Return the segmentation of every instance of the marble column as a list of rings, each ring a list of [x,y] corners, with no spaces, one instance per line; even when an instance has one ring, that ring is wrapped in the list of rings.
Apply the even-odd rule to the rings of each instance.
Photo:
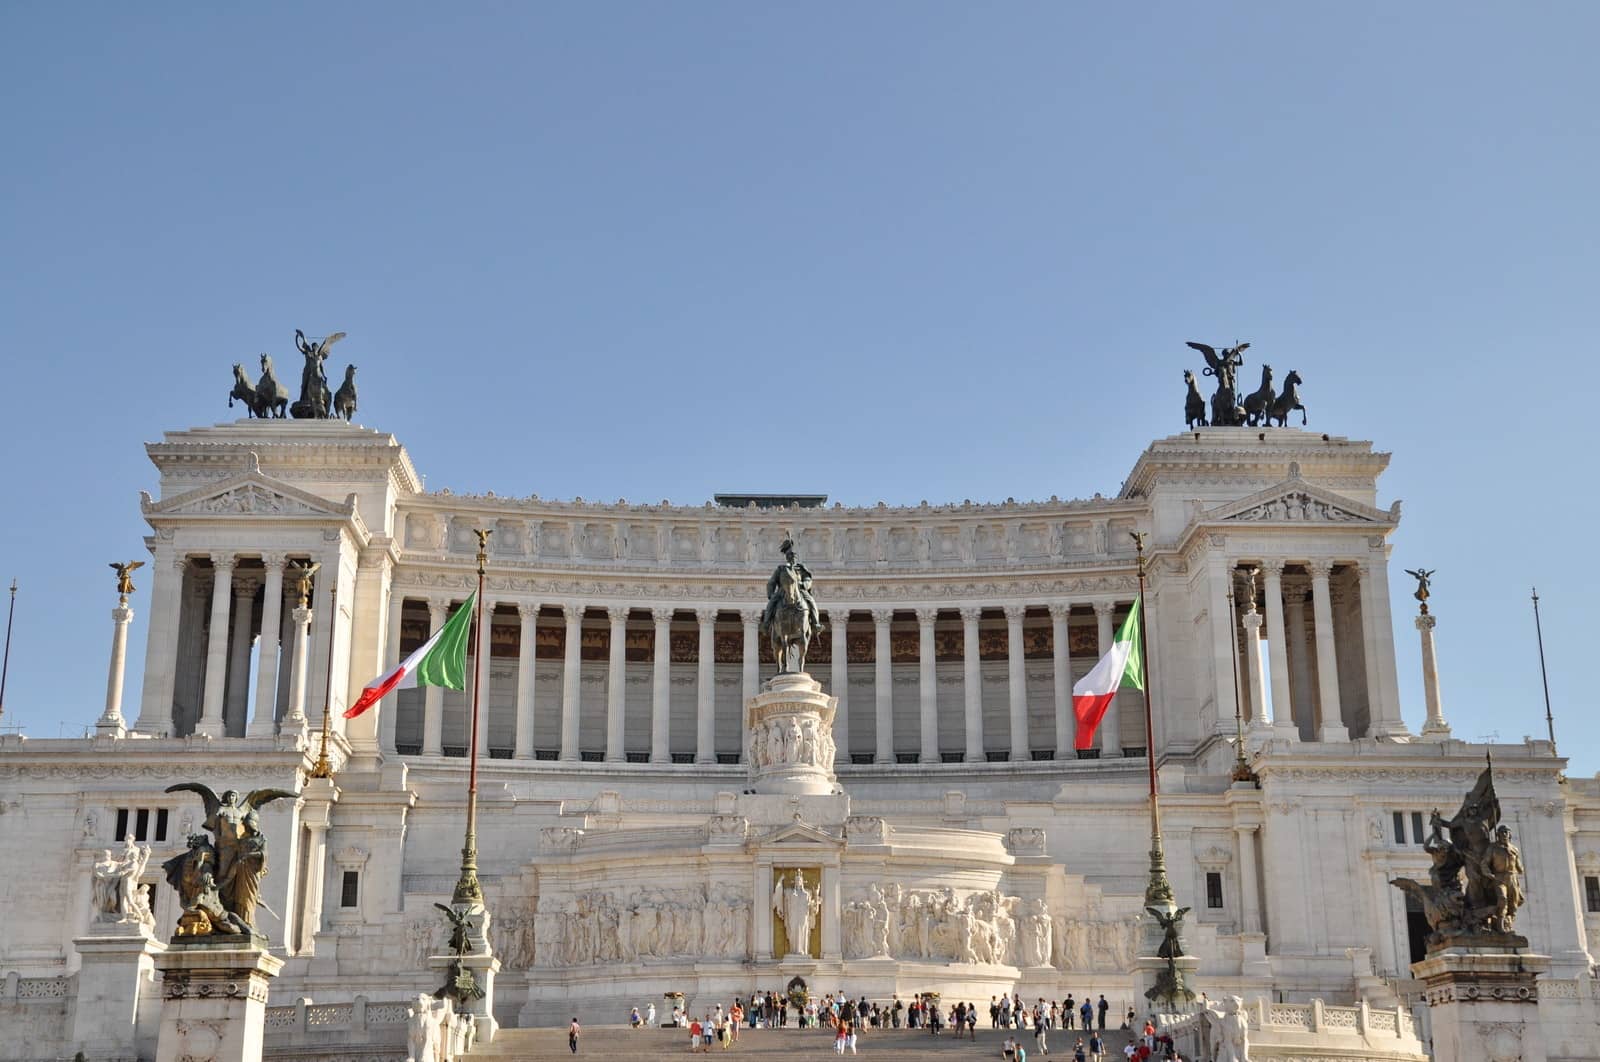
[[[965,739],[964,762],[984,762],[986,758],[983,735],[981,662],[979,640],[979,623],[982,613],[980,607],[964,606],[959,611],[963,626],[963,672]]]
[[[391,585],[389,589],[387,626],[383,650],[383,665],[386,673],[398,666],[401,659],[402,626],[405,597],[403,591]],[[377,707],[380,751],[385,756],[397,755],[397,726],[399,690],[395,690],[386,696]],[[263,619],[263,647],[265,643],[266,623]]]
[[[157,546],[153,563],[150,619],[147,637],[146,658],[138,718],[133,728],[142,734],[172,733],[178,640],[184,577],[188,567],[188,557],[174,553],[169,542]]]
[[[1369,669],[1369,700],[1372,723],[1371,735],[1377,737],[1401,737],[1409,735],[1400,710],[1385,548],[1380,540],[1360,566],[1361,608],[1366,639],[1365,654]]]
[[[874,624],[875,650],[875,741],[874,764],[892,764],[896,762],[893,738],[892,703],[892,650],[891,635],[892,609],[874,609],[871,613]]]
[[[849,609],[838,609],[829,611],[832,695],[838,698],[833,727],[836,750],[835,764],[847,765],[852,762],[849,739],[848,704],[849,685],[848,674],[848,639]]]
[[[1255,610],[1253,601],[1249,610],[1241,618],[1244,647],[1246,677],[1250,711],[1247,723],[1251,731],[1269,730],[1273,724],[1266,697],[1267,684],[1261,647],[1261,630],[1265,618]]]
[[[1270,683],[1274,720],[1274,736],[1290,740],[1298,740],[1298,734],[1294,721],[1290,680],[1289,649],[1286,635],[1282,579],[1284,565],[1281,560],[1269,560],[1262,564],[1265,601]]]
[[[1052,627],[1052,648],[1055,738],[1054,759],[1058,761],[1069,760],[1075,758],[1075,717],[1071,709],[1072,673],[1069,626],[1071,606],[1064,602],[1049,605]]]
[[[195,729],[196,734],[209,737],[222,737],[224,733],[223,707],[226,684],[227,652],[229,633],[229,608],[232,595],[232,575],[238,559],[232,554],[212,554],[213,579],[204,689],[201,717]]]
[[[562,606],[565,623],[565,648],[563,666],[561,722],[559,760],[567,762],[581,761],[579,738],[582,657],[581,653],[582,623],[586,607],[581,604],[569,603]]]
[[[325,866],[327,859],[327,837],[329,822],[309,819],[304,822],[307,831],[306,842],[306,887],[297,953],[303,956],[315,954],[315,936],[321,931],[324,895]]]
[[[651,611],[654,626],[652,676],[651,743],[650,763],[665,764],[672,762],[669,743],[671,640],[671,624],[674,611],[670,608],[656,608]]]
[[[126,657],[126,646],[128,627],[134,615],[124,596],[112,611],[114,627],[108,673],[107,692],[104,712],[96,724],[96,732],[120,738],[126,734],[125,722],[121,711]]]
[[[271,737],[275,732],[275,715],[279,682],[279,662],[284,590],[283,577],[286,559],[283,553],[267,553],[263,555],[264,575],[263,604],[259,643],[257,678],[252,717],[246,733],[252,737]]]
[[[941,760],[938,744],[935,627],[939,609],[925,607],[915,610],[919,626],[919,712],[920,730],[919,763],[937,763]]]
[[[1101,722],[1098,734],[1102,758],[1118,757],[1122,755],[1120,712],[1121,692],[1111,698]],[[1093,605],[1097,621],[1097,654],[1102,657],[1110,650],[1114,635],[1113,626],[1115,601],[1097,601]]]
[[[1289,658],[1293,711],[1296,730],[1303,738],[1314,733],[1315,724],[1314,663],[1309,647],[1309,630],[1306,620],[1305,607],[1308,591],[1303,585],[1285,589],[1286,647]]]
[[[740,612],[742,632],[742,694],[741,705],[759,693],[759,671],[760,659],[759,624],[762,613],[760,609],[745,609]]]
[[[250,575],[236,575],[233,581],[232,629],[229,640],[228,664],[224,705],[224,735],[243,737],[247,726],[250,688],[250,655],[252,647],[251,625],[255,592],[261,587],[258,579]]]
[[[618,763],[626,761],[624,741],[626,680],[626,633],[629,608],[612,606],[607,609],[609,625],[607,691],[607,709],[605,761]]]
[[[443,756],[442,736],[443,720],[443,688],[436,686],[424,686],[424,709],[422,754],[429,756]],[[448,600],[429,598],[428,605],[430,621],[429,637],[438,632],[448,619],[450,604]],[[297,666],[300,655],[297,651],[296,656]]]
[[[1237,666],[1235,625],[1228,597],[1235,576],[1232,564],[1219,550],[1213,550],[1205,556],[1208,624],[1210,629],[1213,685],[1214,733],[1228,735],[1232,734],[1236,692],[1235,674]],[[1103,654],[1109,646],[1109,641],[1102,638],[1099,651]]]
[[[1311,575],[1314,634],[1316,647],[1320,717],[1318,741],[1348,741],[1349,734],[1342,717],[1338,679],[1337,655],[1329,579],[1333,564],[1328,561],[1315,561],[1308,565]]]
[[[474,686],[467,703],[468,721],[468,735],[476,743],[480,757],[488,758],[488,725],[492,701],[492,635],[495,601],[486,598],[481,601],[481,613],[476,617],[481,626],[474,639]],[[477,704],[476,733],[472,733],[472,702],[475,697]]]
[[[1262,933],[1262,924],[1255,838],[1257,826],[1251,825],[1235,825],[1240,856],[1241,910],[1241,932],[1253,934]]]
[[[1441,741],[1450,737],[1451,731],[1443,716],[1433,632],[1436,624],[1436,616],[1425,613],[1415,617],[1415,624],[1419,632],[1421,641],[1421,655],[1426,711],[1426,720],[1421,735],[1426,741]]]
[[[534,735],[537,641],[537,623],[540,607],[537,603],[522,602],[518,605],[519,631],[518,675],[515,724],[514,758],[530,760],[535,758]]]
[[[312,609],[299,605],[290,613],[295,628],[291,671],[289,700],[280,732],[304,736],[307,731],[307,718],[305,712],[309,658],[309,630],[313,615]]]
[[[718,611],[713,608],[699,608],[695,612],[698,627],[696,703],[696,751],[695,762],[699,764],[716,764],[714,707],[715,643],[715,625]]]
[[[280,649],[279,658],[279,680],[274,713],[276,720],[281,721],[286,716],[290,694],[290,679],[296,642],[292,612],[298,601],[297,596],[286,592],[281,608],[282,618],[279,641]]]
[[[1028,731],[1028,711],[1023,634],[1023,621],[1026,610],[1024,606],[1012,605],[1004,608],[1007,625],[1008,693],[1010,743],[1009,759],[1014,762],[1031,760],[1031,755]]]

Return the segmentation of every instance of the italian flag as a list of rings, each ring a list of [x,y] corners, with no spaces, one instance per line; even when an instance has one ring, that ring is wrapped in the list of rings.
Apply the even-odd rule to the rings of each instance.
[[[1125,620],[1115,635],[1111,648],[1098,662],[1092,670],[1074,685],[1072,702],[1076,723],[1075,748],[1081,750],[1093,747],[1095,733],[1112,699],[1121,686],[1144,690],[1144,667],[1141,648],[1142,597],[1136,599]]]
[[[359,716],[393,690],[415,688],[419,686],[439,686],[457,690],[464,690],[466,669],[466,648],[475,598],[475,592],[450,616],[446,623],[422,645],[403,660],[391,671],[375,679],[366,686],[358,699],[343,714],[347,719]]]

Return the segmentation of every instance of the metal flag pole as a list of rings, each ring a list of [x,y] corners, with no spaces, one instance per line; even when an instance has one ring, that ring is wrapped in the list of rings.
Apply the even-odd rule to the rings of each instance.
[[[329,629],[327,671],[325,686],[325,695],[318,758],[308,777],[332,779],[334,773],[327,753],[330,733],[331,698],[334,664],[334,647],[337,619],[337,609],[336,602],[337,588],[336,584],[330,587],[329,600]]]
[[[477,565],[477,591],[475,596],[474,675],[470,717],[469,750],[469,777],[465,834],[460,875],[452,896],[452,905],[475,905],[483,903],[483,896],[477,873],[476,819],[477,805],[478,724],[480,711],[481,683],[478,678],[485,673],[482,654],[485,649],[483,599],[488,539],[493,531],[488,529],[473,529],[478,540]]]
[[[1532,603],[1535,620],[1542,682],[1546,713],[1547,729],[1553,752],[1557,741],[1554,733],[1544,649],[1542,639],[1542,626],[1540,621],[1539,598],[1535,586],[1532,590]],[[4,684],[0,684],[1,691]]]
[[[14,577],[9,587],[10,595],[3,661],[0,661],[0,718],[4,713],[4,694],[9,665],[9,650],[11,642],[12,623],[14,616],[15,600],[18,588],[18,582]]]

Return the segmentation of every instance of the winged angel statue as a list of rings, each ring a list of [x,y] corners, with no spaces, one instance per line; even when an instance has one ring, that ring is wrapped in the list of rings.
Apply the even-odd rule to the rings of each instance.
[[[256,789],[242,796],[235,790],[227,790],[219,797],[205,784],[189,782],[167,787],[166,793],[187,791],[199,794],[205,806],[204,828],[213,835],[191,834],[184,853],[162,863],[168,883],[179,895],[183,910],[175,935],[181,937],[220,934],[255,935],[253,916],[259,900],[260,883],[267,871],[266,840],[260,829],[259,808],[278,799],[297,799],[297,793],[280,789]]]

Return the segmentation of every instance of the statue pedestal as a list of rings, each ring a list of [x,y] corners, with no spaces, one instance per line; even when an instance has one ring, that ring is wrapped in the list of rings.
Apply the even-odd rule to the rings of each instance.
[[[91,926],[88,936],[75,938],[74,945],[81,959],[71,1035],[73,1043],[89,1060],[132,1060],[150,1055],[154,1045],[154,1001],[159,999],[155,983],[155,960],[166,948],[140,923],[98,923]],[[148,1011],[144,1041],[140,1043],[140,1010]]]
[[[207,1059],[216,1062],[255,1062],[263,1056],[264,1020],[269,981],[281,970],[284,961],[257,947],[239,947],[237,938],[216,943],[184,942],[172,944],[154,960],[163,980],[161,1016],[155,1062],[180,1062],[187,1059]]]
[[[838,698],[823,693],[821,685],[805,673],[782,673],[764,683],[764,690],[746,703],[746,760],[753,789],[759,794],[826,795],[839,791],[833,769],[834,745],[831,731]]]
[[[1414,976],[1426,983],[1424,998],[1429,1008],[1434,1057],[1440,1059],[1484,1059],[1494,1062],[1516,1059],[1522,1062],[1545,1062],[1547,1056],[1539,1014],[1536,979],[1550,968],[1549,957],[1494,948],[1448,947],[1411,966]]]
[[[457,1012],[470,1015],[475,1025],[475,1043],[486,1044],[493,1041],[498,1030],[498,1024],[493,1014],[495,976],[500,968],[500,961],[491,954],[486,953],[468,954],[460,958],[462,965],[470,970],[484,996],[456,1005]],[[450,974],[451,965],[457,960],[455,955],[435,955],[428,958],[429,967],[437,974],[441,985]]]
[[[1134,975],[1136,994],[1133,1004],[1140,1016],[1153,1013],[1187,1013],[1198,1008],[1200,994],[1195,985],[1194,976],[1198,970],[1201,961],[1198,957],[1186,955],[1173,960],[1183,980],[1184,985],[1193,995],[1192,1000],[1153,1001],[1145,994],[1167,977],[1169,960],[1153,955],[1138,956],[1134,962]]]

